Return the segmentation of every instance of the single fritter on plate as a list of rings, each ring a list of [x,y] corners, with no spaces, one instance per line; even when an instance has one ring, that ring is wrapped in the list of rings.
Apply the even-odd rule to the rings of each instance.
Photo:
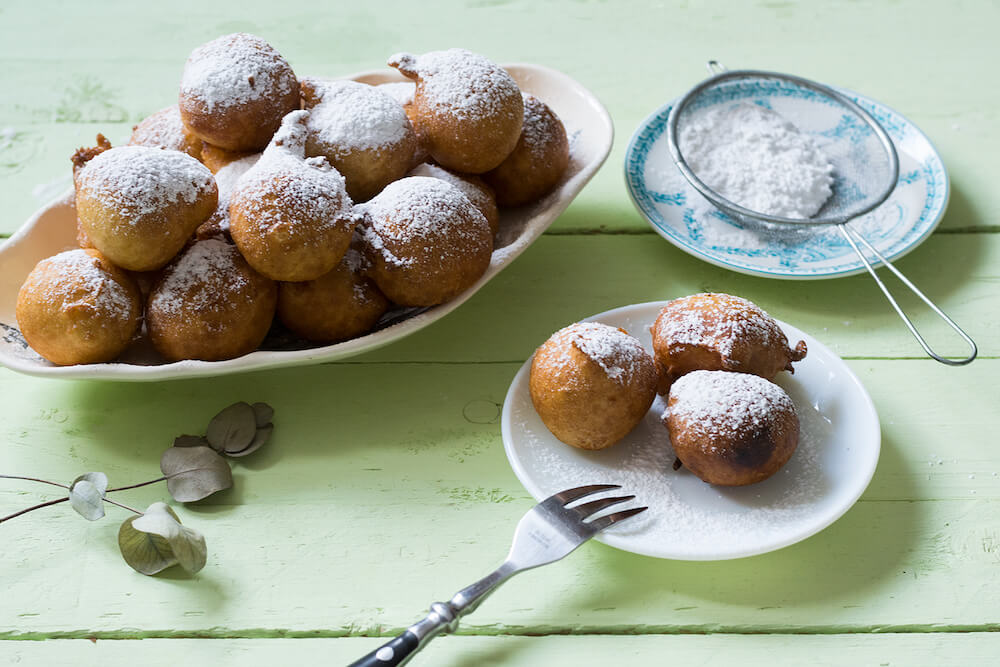
[[[117,266],[134,271],[148,271],[160,268],[170,261],[189,239],[194,231],[216,208],[218,196],[215,180],[207,168],[184,152],[133,145],[103,150],[90,159],[79,151],[75,157],[76,206],[80,227],[88,242]]]
[[[675,454],[682,464],[706,483],[728,486],[739,486],[760,482],[776,473],[790,458],[797,447],[799,438],[799,422],[793,402],[781,387],[756,375],[719,371],[695,371],[680,378],[671,387],[666,410],[663,416]]]
[[[503,206],[517,206],[533,202],[548,193],[560,182],[569,162],[569,142],[564,126],[556,114],[542,101],[530,94],[523,94],[524,106],[524,120],[520,137],[514,149],[498,167],[484,174],[484,178],[494,189],[498,203]]]
[[[114,360],[127,347],[139,325],[142,310],[139,290],[127,273],[114,265],[94,249],[78,249],[64,252],[40,261],[31,272],[19,291],[16,308],[18,326],[30,346],[41,356],[58,365],[96,363]]]
[[[235,33],[220,37],[194,49],[185,65],[180,86],[179,107],[182,120],[189,129],[206,142],[227,151],[259,151],[267,145],[286,114],[300,107],[300,92],[297,78],[286,60],[269,44],[259,37],[245,33]]]
[[[602,449],[620,441],[641,421],[655,398],[657,377],[654,361],[638,341],[623,330],[599,323],[584,322],[571,325],[556,332],[537,350],[532,361],[529,384],[532,401],[536,410],[548,429],[561,441],[578,448],[591,450]]]
[[[346,80],[327,80],[305,77],[300,82],[305,109],[309,111],[306,150],[307,156],[323,156],[344,176],[348,193],[357,202],[369,200],[391,182],[403,177],[412,165],[417,145],[417,137],[401,104],[379,87]]]
[[[129,145],[139,145],[181,151],[196,159],[201,159],[202,145],[202,140],[190,131],[182,122],[178,106],[172,105],[149,116],[133,127],[133,131],[129,141]]]
[[[385,295],[394,303],[405,306],[430,306],[446,302],[474,284],[488,268],[493,247],[491,231],[486,219],[460,190],[439,178],[407,177],[390,184],[378,196],[358,207],[365,217],[361,224],[366,254],[371,264],[369,274]]]
[[[794,371],[792,364],[804,358],[807,352],[806,344],[802,340],[791,350],[786,336],[774,319],[757,306],[746,299],[722,293],[702,293],[676,299],[670,302],[662,309],[651,330],[655,358],[661,369],[661,394],[666,394],[672,382],[689,372],[697,370],[722,370],[754,374],[771,381],[782,370]]]
[[[498,65],[481,55],[462,49],[449,49],[416,56],[408,53],[399,53],[389,59],[388,64],[416,82],[413,110],[428,150],[436,162],[447,168],[466,173],[483,173],[498,166],[514,148],[520,135],[524,114],[520,90],[511,76]]]
[[[277,292],[275,282],[252,270],[235,246],[218,239],[209,239],[192,244],[166,269],[152,291],[146,308],[146,323],[150,337],[157,351],[169,361],[192,359],[211,361],[233,358],[251,352],[259,346],[270,328],[275,311]]]
[[[265,276],[282,281],[300,281],[316,279],[334,268],[343,257],[350,243],[355,225],[351,200],[346,191],[343,177],[322,157],[305,158],[308,111],[296,111],[287,115],[271,143],[257,162],[237,182],[230,196],[230,234],[250,265]]]

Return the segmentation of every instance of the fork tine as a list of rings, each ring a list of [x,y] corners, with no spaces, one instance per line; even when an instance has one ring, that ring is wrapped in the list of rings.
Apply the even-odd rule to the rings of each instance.
[[[585,519],[598,512],[610,506],[634,499],[635,495],[602,498],[570,508],[571,510],[576,512],[580,517]]]
[[[586,524],[596,532],[602,530],[613,524],[631,517],[643,512],[649,508],[645,507],[633,508],[598,518]]]
[[[621,485],[609,484],[595,484],[568,489],[551,496],[543,502],[556,501],[564,505],[584,497],[603,491],[621,488]]]

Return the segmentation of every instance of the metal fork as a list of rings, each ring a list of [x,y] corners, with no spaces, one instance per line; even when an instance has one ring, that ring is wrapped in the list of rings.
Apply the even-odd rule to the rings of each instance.
[[[586,496],[621,487],[617,485],[599,484],[569,489],[556,494],[539,503],[524,515],[517,526],[510,551],[505,561],[492,573],[455,594],[450,601],[433,603],[427,616],[387,643],[350,665],[350,667],[391,667],[404,664],[429,641],[442,632],[454,632],[462,616],[475,610],[484,599],[503,583],[517,573],[560,560],[597,533],[615,523],[645,511],[647,507],[632,508],[587,521],[597,513],[614,505],[634,499],[634,495],[603,498],[571,507],[566,506]]]

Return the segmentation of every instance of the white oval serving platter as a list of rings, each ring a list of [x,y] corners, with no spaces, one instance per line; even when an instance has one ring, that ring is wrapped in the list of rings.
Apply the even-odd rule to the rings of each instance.
[[[129,381],[146,381],[207,376],[333,361],[367,352],[401,339],[437,321],[461,305],[522,253],[569,205],[605,161],[613,142],[613,124],[605,108],[589,90],[563,73],[539,65],[515,64],[505,65],[522,90],[538,97],[552,108],[563,122],[570,140],[570,162],[562,181],[554,191],[534,204],[501,211],[500,232],[490,266],[476,284],[452,300],[409,317],[400,312],[399,321],[367,335],[336,344],[299,349],[259,350],[236,359],[212,362],[187,360],[168,364],[158,357],[148,344],[137,343],[117,362],[60,367],[49,363],[31,351],[18,331],[15,316],[17,293],[26,276],[39,260],[76,246],[76,217],[72,191],[35,213],[0,249],[0,364],[25,374],[61,378],[80,378]],[[378,70],[345,77],[372,84],[406,81],[396,70]]]
[[[658,397],[642,422],[622,441],[601,451],[585,451],[566,445],[551,435],[533,407],[529,391],[530,359],[523,365],[510,386],[502,412],[502,435],[506,454],[517,477],[534,498],[541,500],[563,489],[590,484],[620,484],[622,489],[611,494],[635,494],[637,499],[625,506],[646,505],[650,510],[596,535],[597,540],[626,551],[661,558],[683,560],[723,560],[763,554],[806,539],[833,523],[857,501],[871,480],[879,458],[881,440],[879,419],[867,391],[846,364],[825,345],[789,324],[778,322],[793,345],[803,339],[808,345],[808,357],[795,364],[795,374],[782,373],[774,380],[787,391],[795,404],[801,426],[800,444],[788,463],[771,478],[746,487],[722,487],[706,484],[685,469],[672,470],[674,455],[662,417],[665,399]],[[650,302],[623,307],[587,318],[627,330],[652,351],[649,328],[666,302]]]

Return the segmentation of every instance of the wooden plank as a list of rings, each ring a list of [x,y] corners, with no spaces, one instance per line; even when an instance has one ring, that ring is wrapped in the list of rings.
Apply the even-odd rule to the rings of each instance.
[[[176,434],[198,432],[212,413],[231,400],[269,400],[277,409],[275,441],[264,451],[235,465],[236,488],[198,505],[177,508],[183,520],[208,535],[209,565],[195,578],[176,575],[147,579],[129,570],[117,556],[115,538],[122,511],[94,524],[82,521],[64,505],[4,523],[0,579],[8,583],[0,607],[0,637],[141,633],[154,635],[271,632],[367,634],[403,627],[429,604],[482,575],[505,554],[514,524],[531,502],[510,471],[502,450],[496,416],[516,364],[337,364],[235,377],[143,385],[42,381],[0,372],[0,471],[66,480],[88,470],[104,470],[116,485],[156,477],[158,456]],[[755,558],[711,563],[661,561],[589,543],[563,563],[524,575],[504,586],[464,627],[473,633],[824,632],[993,628],[1000,618],[1000,477],[1000,453],[987,445],[995,420],[993,399],[983,391],[997,376],[1000,360],[984,360],[958,372],[927,361],[861,360],[851,364],[868,388],[883,418],[884,452],[875,480],[861,502],[830,528],[798,545]],[[44,487],[5,480],[0,487],[0,506],[5,513],[54,496]],[[121,494],[120,499],[138,507],[167,497],[156,485]]]
[[[762,667],[814,665],[818,667],[849,666],[883,666],[932,667],[992,664],[1000,650],[1000,635],[987,633],[937,634],[824,635],[816,636],[762,635],[656,636],[442,637],[432,643],[409,664],[414,666],[497,667],[503,665],[576,667],[581,665],[666,664],[689,665],[734,664],[749,667]],[[237,639],[233,640],[149,639],[138,641],[108,641],[66,640],[39,642],[8,642],[4,649],[13,663],[44,664],[53,667],[75,667],[80,664],[142,664],[151,667],[173,667],[181,654],[199,664],[235,666],[286,664],[346,664],[380,645],[383,640],[370,638],[342,638],[334,639]]]
[[[349,4],[318,9],[311,5],[257,7],[251,18],[239,3],[181,2],[146,8],[137,20],[133,5],[120,1],[80,6],[50,1],[5,6],[0,19],[1,89],[12,92],[0,99],[0,129],[26,133],[34,123],[70,122],[71,145],[87,141],[94,130],[141,119],[150,112],[173,102],[183,61],[194,46],[226,32],[248,29],[270,39],[302,73],[333,75],[381,67],[388,55],[402,49],[420,51],[455,46],[458,33],[462,44],[501,61],[537,62],[565,71],[593,89],[610,109],[619,137],[607,165],[580,199],[588,215],[576,219],[565,216],[554,224],[556,229],[598,228],[637,231],[648,228],[629,203],[621,185],[621,168],[628,137],[645,116],[704,76],[703,61],[713,57],[729,64],[793,72],[863,92],[901,111],[925,131],[937,145],[952,176],[955,191],[944,229],[995,228],[1000,215],[1000,194],[993,186],[988,156],[1000,151],[1000,90],[979,83],[999,53],[993,29],[1000,17],[997,5],[971,2],[945,11],[931,2],[906,6],[869,2],[860,18],[855,4],[845,0],[820,4],[745,3],[722,10],[713,5],[684,3],[583,5],[564,0],[538,8],[531,2],[470,3],[464,11],[450,10],[446,21],[439,12],[398,0],[371,8]],[[0,222],[0,233],[11,233],[32,209],[22,194],[65,173],[64,142],[59,144],[36,154],[37,167],[4,176],[0,165],[0,195],[17,205]],[[46,24],[46,39],[35,38],[39,15],[60,16]],[[586,57],[566,44],[601,44]],[[17,155],[0,140],[0,164]],[[836,59],[817,44],[835,44]]]

